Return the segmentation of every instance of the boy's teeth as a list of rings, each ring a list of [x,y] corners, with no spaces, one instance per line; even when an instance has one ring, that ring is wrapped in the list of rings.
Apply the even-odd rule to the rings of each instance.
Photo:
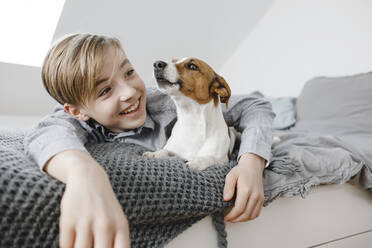
[[[126,110],[120,113],[121,114],[127,114],[131,112],[132,112],[138,108],[139,104],[139,99],[133,106]]]

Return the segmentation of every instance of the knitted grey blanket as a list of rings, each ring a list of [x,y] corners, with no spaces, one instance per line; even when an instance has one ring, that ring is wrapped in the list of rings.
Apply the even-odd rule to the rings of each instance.
[[[225,176],[236,163],[236,150],[231,162],[222,166],[215,166],[202,171],[190,170],[183,161],[177,158],[163,159],[145,158],[141,156],[145,149],[137,145],[117,143],[91,144],[87,147],[91,154],[106,170],[118,199],[121,204],[129,222],[132,247],[162,247],[193,224],[208,215],[212,215],[218,235],[216,246],[227,247],[226,234],[224,228],[223,215],[233,204],[233,200],[225,203],[222,198]],[[64,189],[64,184],[40,172],[38,166],[27,159],[23,152],[23,131],[0,130],[0,247],[58,247],[58,220],[60,213],[60,202]],[[303,134],[281,134],[282,141],[273,150],[273,159],[269,167],[264,173],[265,206],[280,195],[289,196],[296,194],[306,195],[310,186],[325,183],[342,183],[348,180],[360,170],[363,162],[335,137],[315,137]]]

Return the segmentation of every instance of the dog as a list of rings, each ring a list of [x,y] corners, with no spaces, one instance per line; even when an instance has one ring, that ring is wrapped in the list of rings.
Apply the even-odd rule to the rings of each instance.
[[[230,88],[224,79],[220,76],[207,64],[200,59],[192,58],[185,58],[181,60],[174,59],[170,62],[158,61],[154,62],[154,74],[160,91],[170,96],[176,105],[177,116],[177,120],[172,130],[171,135],[163,149],[153,152],[145,152],[142,156],[157,158],[165,158],[173,156],[177,156],[187,161],[187,165],[192,169],[203,170],[212,165],[220,165],[228,162],[229,156],[233,149],[237,135],[233,128],[229,128],[225,121],[220,103],[225,103],[227,108],[231,92]]]

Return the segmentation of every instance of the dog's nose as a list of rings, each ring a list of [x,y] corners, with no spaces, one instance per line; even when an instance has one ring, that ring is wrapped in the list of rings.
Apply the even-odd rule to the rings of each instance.
[[[153,65],[155,69],[163,70],[167,65],[167,63],[163,61],[156,61]]]

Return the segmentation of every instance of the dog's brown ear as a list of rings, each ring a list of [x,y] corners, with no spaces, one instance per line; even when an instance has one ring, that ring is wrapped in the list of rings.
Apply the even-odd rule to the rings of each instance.
[[[222,77],[217,74],[215,74],[212,84],[211,88],[211,92],[212,94],[216,94],[220,96],[220,99],[221,103],[225,103],[226,105],[226,109],[228,106],[228,101],[231,95],[231,91],[229,86],[223,77]]]

